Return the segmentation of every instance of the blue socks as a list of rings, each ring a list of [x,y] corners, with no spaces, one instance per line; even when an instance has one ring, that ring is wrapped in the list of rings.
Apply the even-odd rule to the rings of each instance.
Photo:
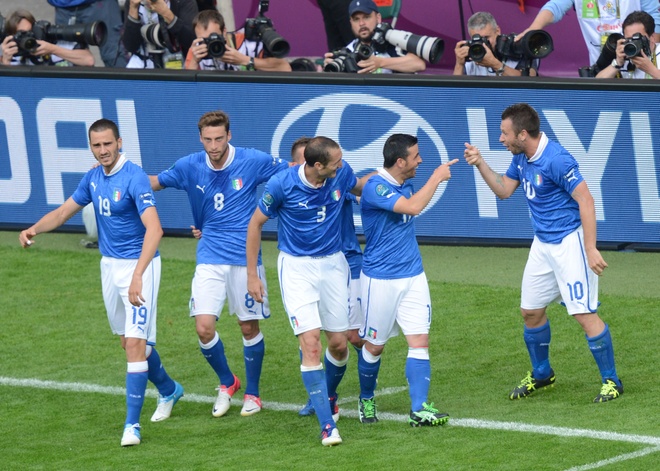
[[[608,324],[606,324],[603,332],[596,336],[592,337],[586,337],[589,347],[599,369],[603,384],[608,378],[616,382],[618,386],[622,386],[617,374],[615,364],[613,346]]]
[[[427,401],[430,384],[431,372],[428,348],[409,348],[408,355],[406,361],[405,372],[409,387],[409,393],[411,401],[411,411],[418,411],[423,408],[423,404]]]
[[[234,377],[228,365],[224,350],[224,346],[217,332],[216,332],[213,340],[207,344],[202,344],[200,340],[200,350],[206,359],[218,376],[221,385],[230,386],[234,384]]]
[[[140,422],[140,415],[144,400],[148,378],[148,361],[142,362],[131,362],[127,363],[126,385],[126,398],[127,412],[125,425],[130,425],[135,424]]]
[[[311,402],[314,408],[322,431],[329,424],[333,429],[336,425],[333,419],[328,398],[328,393],[325,375],[323,369],[323,364],[313,367],[300,366],[301,370],[302,379]]]
[[[246,380],[247,384],[245,394],[259,397],[259,383],[265,351],[265,344],[263,335],[260,331],[259,334],[254,338],[250,340],[243,339],[244,349],[244,355],[246,375]]]
[[[348,360],[348,354],[345,360],[336,360],[326,348],[325,355],[325,372],[327,388],[329,397],[335,397],[337,394],[336,390],[345,373]]]
[[[536,328],[532,328],[524,327],[524,338],[529,354],[533,370],[531,375],[536,379],[545,379],[551,375],[551,369],[549,359],[549,346],[551,339],[551,330],[548,320],[544,325]]]
[[[363,346],[361,354],[358,358],[358,372],[360,387],[360,399],[368,399],[373,398],[377,382],[378,374],[381,362],[380,360],[380,356],[374,356]]]
[[[174,393],[176,387],[175,383],[167,373],[161,362],[161,360],[158,353],[154,347],[149,347],[146,349],[151,351],[147,358],[148,368],[148,378],[157,388],[161,396],[168,396]]]

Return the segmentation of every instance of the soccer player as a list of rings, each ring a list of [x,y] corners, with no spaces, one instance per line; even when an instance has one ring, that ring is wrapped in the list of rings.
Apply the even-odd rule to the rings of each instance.
[[[347,341],[349,268],[345,257],[341,251],[340,214],[348,191],[360,192],[363,180],[358,180],[350,166],[342,160],[342,153],[338,144],[330,138],[320,136],[309,140],[304,151],[305,164],[293,167],[272,177],[269,181],[248,226],[247,247],[248,292],[259,303],[265,294],[265,287],[257,269],[262,227],[270,217],[279,217],[278,230],[278,271],[283,303],[302,352],[301,371],[303,382],[314,407],[321,429],[322,444],[327,447],[342,443],[329,403],[329,394],[321,360],[320,330],[324,330],[328,341],[329,367],[334,370],[327,375],[333,378],[335,388],[342,379],[348,357]]]
[[[458,158],[436,168],[424,186],[415,194],[411,181],[421,163],[417,137],[405,134],[393,134],[387,140],[383,148],[384,166],[366,184],[362,192],[361,211],[366,240],[361,280],[361,298],[365,321],[360,333],[365,340],[358,362],[360,393],[358,404],[360,422],[373,423],[378,421],[376,404],[374,394],[383,351],[387,341],[402,331],[408,344],[408,352],[405,370],[412,405],[408,423],[412,426],[429,426],[444,425],[448,420],[448,414],[439,412],[427,399],[431,375],[428,342],[431,319],[431,302],[428,284],[416,238],[414,218],[426,207],[439,185],[451,177],[450,166],[456,163]]]
[[[271,316],[267,296],[257,303],[247,292],[245,248],[248,223],[257,203],[256,187],[276,173],[288,167],[288,163],[258,150],[231,146],[230,118],[223,111],[212,111],[204,114],[198,122],[200,137],[204,150],[181,158],[169,169],[150,177],[152,188],[156,190],[171,187],[186,191],[193,212],[194,227],[203,233],[197,247],[197,264],[192,283],[190,314],[194,318],[201,352],[218,377],[221,386],[211,414],[216,418],[225,415],[230,407],[231,398],[241,387],[240,380],[230,369],[216,325],[224,304],[228,301],[229,313],[237,316],[243,338],[246,379],[246,387],[241,415],[248,416],[258,413],[262,407],[259,385],[265,350],[264,337],[258,322]],[[266,283],[264,270],[259,253],[258,274]]]
[[[526,103],[510,105],[501,115],[500,141],[514,156],[504,176],[494,172],[484,160],[478,148],[466,142],[464,156],[468,164],[475,166],[486,183],[499,198],[505,199],[511,196],[521,183],[527,200],[535,235],[522,279],[521,312],[524,322],[523,338],[529,353],[532,369],[508,395],[511,400],[528,396],[537,390],[555,384],[555,374],[549,362],[550,327],[545,308],[553,301],[562,300],[568,312],[581,326],[602,378],[601,390],[593,402],[604,402],[618,398],[623,392],[623,386],[616,372],[612,340],[608,326],[597,314],[598,300],[598,275],[602,274],[607,265],[596,246],[596,218],[593,198],[579,170],[578,162],[567,151],[540,131],[540,121],[536,110]]]
[[[360,303],[360,274],[362,266],[362,251],[356,234],[353,216],[353,204],[359,204],[359,198],[353,194],[348,193],[341,210],[340,221],[342,247],[342,251],[349,265],[350,273],[349,300],[349,328],[347,332],[348,340],[354,347],[359,354],[364,341],[360,338],[358,331],[363,321],[362,311]],[[331,409],[333,413],[333,417],[337,422],[339,415],[339,411],[337,403],[338,396],[334,379],[330,374],[334,374],[333,362],[332,357],[326,348],[325,357],[325,368]],[[311,138],[301,137],[293,143],[291,151],[293,165],[304,165],[304,149]],[[316,414],[310,398],[299,412],[299,416],[308,416]],[[343,370],[341,373],[342,377],[346,368],[346,364],[336,367]]]
[[[72,195],[61,206],[42,217],[37,223],[20,233],[19,240],[23,247],[30,247],[36,234],[57,229],[90,202],[95,204],[101,258],[101,272],[103,297],[112,332],[120,337],[127,359],[126,390],[127,412],[121,446],[139,445],[141,441],[140,417],[148,379],[157,387],[159,395],[157,408],[151,419],[156,422],[167,419],[176,403],[184,392],[182,386],[168,376],[155,349],[156,333],[157,301],[161,270],[160,257],[157,248],[163,233],[148,178],[142,169],[126,159],[125,155],[119,153],[122,143],[116,123],[106,119],[101,119],[91,124],[88,134],[92,153],[100,165],[87,172]]]

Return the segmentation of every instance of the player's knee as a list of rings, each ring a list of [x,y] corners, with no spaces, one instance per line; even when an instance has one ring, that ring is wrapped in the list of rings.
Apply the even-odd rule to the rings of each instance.
[[[254,338],[258,335],[260,331],[259,324],[258,320],[253,320],[251,321],[239,321],[239,323],[243,337],[247,340],[250,340]]]
[[[200,341],[205,344],[211,342],[215,337],[215,333],[216,333],[214,324],[202,323],[196,323],[196,331]]]

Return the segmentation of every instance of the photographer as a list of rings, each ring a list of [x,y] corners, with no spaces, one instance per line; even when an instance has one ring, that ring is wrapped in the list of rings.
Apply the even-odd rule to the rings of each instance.
[[[28,10],[18,9],[9,15],[5,22],[5,32],[6,36],[2,42],[2,65],[21,65],[94,66],[94,57],[84,43],[59,40],[54,43],[40,39],[36,39],[32,30],[37,22],[34,17]]]
[[[132,55],[126,67],[131,68],[166,68],[181,69],[190,45],[195,37],[192,25],[193,20],[198,11],[196,0],[128,0],[126,4],[128,8],[122,38],[123,43],[127,51]]]
[[[477,12],[470,17],[467,24],[468,30],[471,40],[467,41],[460,41],[456,44],[455,51],[456,60],[453,75],[490,76],[522,76],[522,70],[525,66],[525,62],[504,57],[500,58],[494,53],[497,37],[502,33],[494,17],[489,12]],[[534,58],[529,69],[529,76],[536,76],[540,60]],[[471,58],[471,54],[476,49],[483,56],[481,59]]]
[[[357,38],[345,47],[351,52],[355,52],[362,45],[372,48],[373,52],[370,56],[357,62],[359,69],[356,73],[390,73],[394,72],[407,73],[415,73],[425,70],[426,65],[423,59],[410,52],[406,52],[388,43],[384,51],[379,45],[374,45],[372,40],[376,26],[382,22],[381,15],[376,4],[371,0],[353,0],[349,6],[349,13],[353,34]],[[324,64],[331,63],[336,54],[330,52],[325,54]]]
[[[660,55],[660,45],[656,44],[653,37],[654,25],[653,17],[644,11],[636,11],[629,14],[625,19],[622,25],[624,38],[618,41],[616,49],[616,57],[610,65],[606,67],[597,74],[596,78],[611,78],[660,79],[660,70],[658,70],[658,55]]]
[[[291,72],[291,67],[286,59],[271,57],[261,41],[252,41],[245,38],[245,34],[243,30],[231,33],[227,32],[223,16],[216,10],[204,10],[197,14],[192,23],[196,39],[192,42],[185,61],[185,69],[192,70],[245,70],[278,71]]]

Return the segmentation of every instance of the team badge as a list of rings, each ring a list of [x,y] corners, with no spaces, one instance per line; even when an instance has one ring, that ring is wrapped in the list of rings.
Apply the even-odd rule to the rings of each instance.
[[[121,198],[121,191],[118,189],[114,189],[112,196],[112,200],[115,202],[119,202]]]
[[[376,187],[376,194],[380,196],[384,196],[391,191],[387,185],[382,184],[378,184]]]
[[[341,193],[340,190],[334,190],[331,194],[332,199],[335,201],[339,201],[341,197]]]
[[[243,181],[241,177],[232,179],[232,188],[235,190],[241,190],[239,189],[243,188]]]
[[[534,185],[538,187],[542,185],[542,178],[540,174],[535,174],[534,177]]]
[[[262,197],[262,203],[264,204],[267,209],[273,204],[274,200],[273,196],[269,193],[264,193],[264,194]]]
[[[299,327],[299,324],[297,319],[295,316],[291,316],[293,317],[290,317],[290,321],[293,328],[295,329]]]
[[[368,329],[367,336],[372,339],[376,339],[377,337],[377,330],[371,327]]]

